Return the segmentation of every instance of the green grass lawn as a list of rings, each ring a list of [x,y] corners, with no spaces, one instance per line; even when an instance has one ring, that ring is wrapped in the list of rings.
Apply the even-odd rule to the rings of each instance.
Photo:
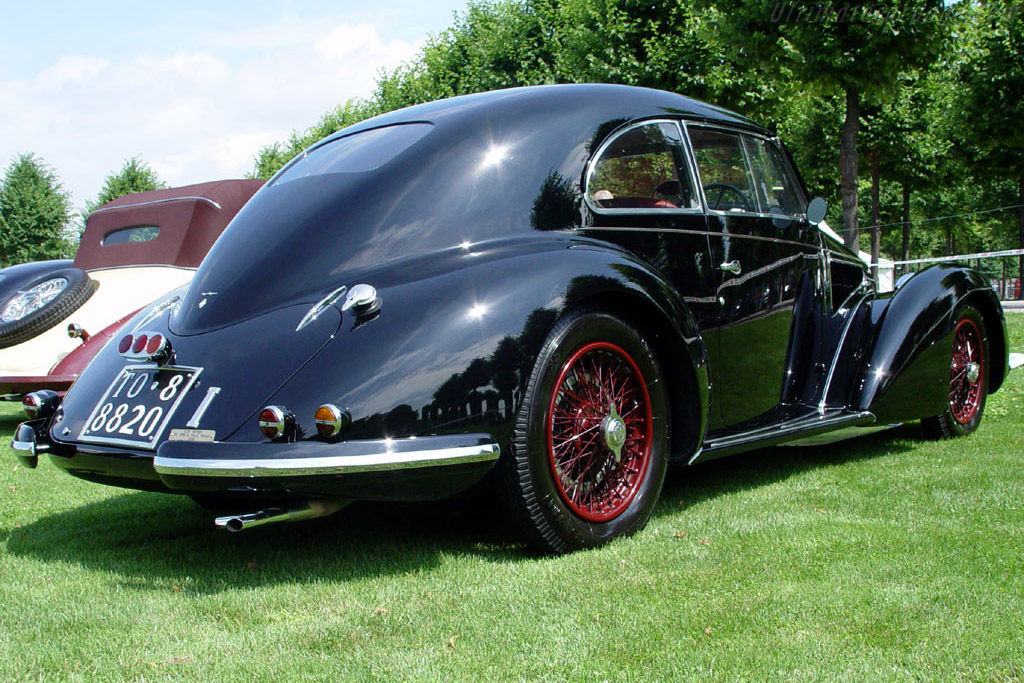
[[[356,505],[326,520],[266,527],[235,535],[213,530],[209,515],[185,498],[102,487],[71,478],[44,461],[33,472],[18,466],[10,450],[0,445],[0,680],[191,680],[224,681],[470,679],[630,680],[1024,680],[1024,370],[1018,370],[989,402],[983,427],[969,439],[926,443],[915,424],[829,446],[763,450],[672,473],[647,530],[599,550],[558,557],[531,557],[507,537],[504,525],[482,498],[427,505]],[[20,414],[14,405],[0,403],[0,436],[6,444]],[[1013,350],[1024,351],[1024,314],[1010,317]]]

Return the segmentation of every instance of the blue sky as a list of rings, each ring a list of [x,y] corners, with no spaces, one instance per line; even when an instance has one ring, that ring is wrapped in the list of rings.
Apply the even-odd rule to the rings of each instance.
[[[0,162],[5,168],[15,154],[34,152],[53,168],[79,208],[97,194],[105,176],[118,169],[126,158],[140,155],[171,186],[240,176],[252,167],[252,157],[260,147],[314,123],[326,109],[349,98],[370,95],[379,69],[391,68],[413,57],[426,37],[450,25],[454,11],[464,11],[465,0],[288,1],[184,0],[173,3],[125,2],[67,3],[1,0],[0,11]]]

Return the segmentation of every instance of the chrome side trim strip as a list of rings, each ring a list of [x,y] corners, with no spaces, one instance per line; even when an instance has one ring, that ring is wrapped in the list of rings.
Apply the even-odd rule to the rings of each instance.
[[[103,212],[129,208],[135,208],[145,206],[172,202],[186,200],[206,202],[219,210],[223,208],[219,203],[209,198],[200,196],[183,196],[181,197],[175,197],[121,205],[113,207],[101,208],[92,212],[93,214]]]
[[[213,458],[193,458],[156,455],[154,467],[159,475],[241,478],[333,475],[457,465],[497,460],[501,448],[494,441],[474,445],[416,450],[409,449],[409,443],[416,440],[402,439],[403,448],[391,450],[398,441],[384,440],[348,443],[362,451],[347,455],[332,455],[285,457]],[[274,445],[261,444],[246,444],[249,450],[255,445],[256,449],[276,453]],[[316,450],[332,451],[332,444],[315,442]],[[208,444],[210,450],[226,446],[234,451],[233,444]],[[423,438],[424,446],[429,445],[431,438]],[[310,452],[311,448],[301,448],[303,454]]]
[[[702,449],[689,460],[688,464],[709,460],[745,450],[787,443],[822,433],[836,430],[845,425],[850,426],[875,423],[875,416],[869,411],[850,412],[842,410],[836,410],[833,415],[820,416],[816,413],[790,421],[745,433],[717,438],[705,442]]]
[[[609,227],[583,226],[572,230],[578,234],[590,232],[616,232],[639,233],[661,233],[684,234],[722,238],[738,239],[769,242],[780,244],[793,245],[808,249],[813,249],[817,251],[817,247],[809,243],[800,242],[771,237],[738,233],[728,233],[721,231],[693,230],[689,229],[665,228],[623,227]]]

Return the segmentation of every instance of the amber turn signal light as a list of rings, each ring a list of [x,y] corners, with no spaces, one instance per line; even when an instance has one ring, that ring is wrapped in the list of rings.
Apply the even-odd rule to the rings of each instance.
[[[347,430],[351,423],[351,418],[348,412],[342,410],[333,404],[324,404],[317,409],[314,416],[314,420],[318,435],[323,438],[331,438],[336,437],[344,431]]]

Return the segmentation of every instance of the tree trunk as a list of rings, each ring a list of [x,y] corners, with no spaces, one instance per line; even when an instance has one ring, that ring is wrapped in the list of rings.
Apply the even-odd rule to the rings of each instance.
[[[841,134],[840,161],[842,219],[842,231],[845,245],[857,254],[859,250],[859,241],[857,217],[858,165],[856,139],[859,128],[859,93],[855,85],[846,85],[846,112]]]
[[[871,162],[871,275],[877,284],[879,280],[880,234],[880,216],[879,195],[880,175],[878,159],[880,154],[875,152],[870,155]]]
[[[1019,210],[1019,248],[1024,249],[1024,175],[1021,175],[1018,180],[1018,204],[1023,205]],[[1024,299],[1024,255],[1019,255],[1019,277],[1020,289],[1017,295],[1017,299]]]
[[[908,183],[902,183],[902,233],[901,260],[906,261],[910,259],[910,189]],[[908,272],[910,268],[909,264],[902,267],[902,272]]]

